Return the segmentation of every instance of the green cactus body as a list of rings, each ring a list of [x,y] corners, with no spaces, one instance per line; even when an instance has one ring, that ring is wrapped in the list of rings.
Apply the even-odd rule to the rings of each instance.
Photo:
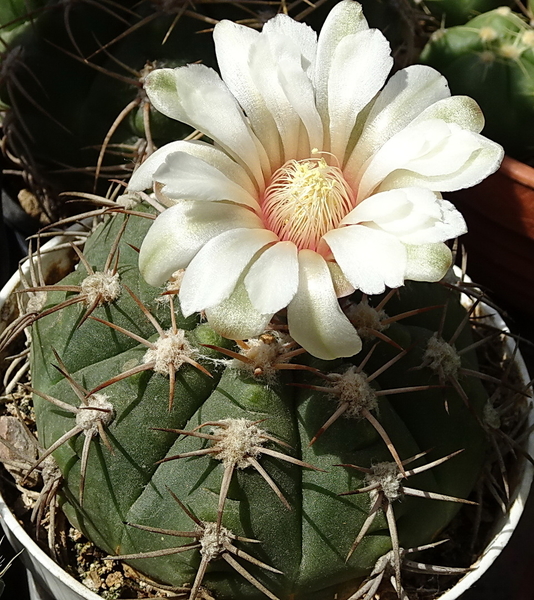
[[[426,0],[425,4],[431,12],[448,26],[464,25],[469,20],[476,17],[482,13],[507,5],[512,5],[512,2],[505,2],[502,0]]]
[[[350,359],[325,362],[299,354],[300,371],[271,366],[290,363],[282,355],[273,361],[245,362],[230,358],[211,346],[237,353],[239,347],[212,331],[198,316],[185,319],[176,311],[176,329],[185,331],[184,355],[211,373],[211,377],[187,360],[176,368],[174,398],[169,409],[169,376],[143,369],[90,395],[91,407],[100,398],[100,410],[78,409],[87,393],[120,374],[151,360],[145,341],[156,342],[158,335],[127,287],[153,315],[165,332],[173,328],[169,302],[139,277],[136,250],[152,221],[132,215],[120,240],[118,271],[122,290],[115,300],[101,305],[80,325],[87,306],[79,301],[38,320],[33,328],[32,382],[40,441],[47,449],[90,413],[100,413],[110,452],[96,426],[91,431],[83,491],[79,488],[85,433],[78,431],[52,454],[63,472],[63,507],[72,523],[110,555],[145,555],[125,560],[154,580],[174,586],[192,586],[204,559],[208,563],[201,583],[217,600],[266,598],[322,600],[348,596],[392,545],[387,516],[382,509],[361,541],[345,561],[376,497],[376,492],[342,496],[377,479],[348,465],[379,469],[379,463],[388,463],[390,494],[401,546],[407,548],[434,541],[460,508],[458,503],[402,495],[402,486],[466,499],[476,482],[485,456],[486,437],[474,414],[480,415],[488,396],[477,379],[458,374],[469,401],[468,408],[455,389],[443,381],[458,365],[431,368],[423,365],[440,361],[428,351],[428,341],[435,338],[444,309],[436,308],[383,327],[395,345],[381,341],[369,356],[374,340],[367,341],[361,354]],[[412,284],[403,288],[387,307],[390,316],[418,308],[449,305],[441,336],[461,349],[473,343],[468,326],[455,335],[466,314],[455,293],[438,284]],[[85,259],[93,269],[102,269],[125,217],[118,215],[98,227],[85,245]],[[406,469],[431,462],[463,449],[461,453],[431,469],[402,479],[378,430],[364,415],[366,409],[380,422],[402,460],[429,451]],[[224,499],[218,542],[239,549],[237,553],[208,545],[208,531],[217,522],[225,473],[231,475]],[[250,433],[240,460],[225,453],[232,428]],[[75,286],[68,291],[49,291],[46,309],[78,296]],[[88,272],[82,263],[61,285],[80,286]],[[311,441],[344,401],[351,405],[310,445]],[[444,387],[381,395],[379,391],[418,386],[440,386],[440,376]],[[471,350],[461,356],[461,367],[476,368],[476,357]],[[171,548],[184,550],[156,557],[145,554]],[[92,317],[107,321],[136,335],[138,340]],[[260,342],[271,345],[280,339],[275,331]],[[166,429],[185,430],[209,436],[181,435]],[[46,395],[73,407],[70,411],[46,399]],[[239,552],[245,552],[264,565],[251,564]],[[224,538],[226,530],[249,541]],[[189,537],[167,535],[164,530],[189,533]],[[237,572],[235,562],[254,579]],[[209,451],[218,442],[224,450]],[[180,454],[187,457],[159,462]]]
[[[478,102],[486,118],[485,134],[503,145],[508,153],[520,160],[527,160],[532,155],[534,131],[534,31],[523,19],[506,7],[502,7],[472,19],[465,25],[437,31],[421,54],[421,61],[439,70],[448,80],[453,93],[471,96]]]

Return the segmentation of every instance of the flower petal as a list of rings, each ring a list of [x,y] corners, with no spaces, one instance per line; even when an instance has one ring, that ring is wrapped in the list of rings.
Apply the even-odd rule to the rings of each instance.
[[[159,215],[150,228],[141,246],[139,258],[139,267],[142,275],[150,285],[157,286],[162,284],[178,269],[185,268],[201,248],[212,238],[228,230],[238,228],[262,229],[263,225],[260,219],[250,210],[231,204],[181,201]]]
[[[304,348],[312,355],[325,360],[332,360],[336,358],[352,356],[361,350],[362,343],[355,329],[340,308],[332,282],[330,272],[324,259],[318,254],[309,250],[301,250],[298,255],[299,263],[299,282],[298,291],[288,307],[287,314],[290,335]]]
[[[219,304],[232,293],[241,274],[254,255],[265,246],[279,240],[273,232],[263,229],[249,229],[239,228],[226,231],[208,241],[192,260],[186,270],[180,290],[180,299],[183,313],[186,317],[194,312],[198,312]]]
[[[211,327],[220,334],[228,339],[241,340],[257,336],[264,332],[274,314],[260,314],[251,303],[241,277],[231,295],[219,304],[213,307],[206,309],[205,313]]]
[[[443,243],[436,244],[416,245],[415,246],[409,245],[406,246],[407,261],[406,265],[405,278],[409,280],[431,282],[435,282],[439,281],[444,277],[452,263],[452,254],[450,249]]]
[[[475,133],[463,129],[454,123],[448,123],[439,119],[430,119],[408,126],[386,142],[362,168],[358,193],[359,200],[368,197],[371,193],[393,188],[419,186],[418,181],[427,182],[423,187],[439,191],[450,191],[457,188],[455,182],[461,181],[468,185],[473,185],[498,167],[498,159],[500,146]],[[406,180],[412,181],[414,177],[416,182],[405,184]],[[490,157],[491,151],[496,152],[496,156]],[[482,160],[477,159],[482,154]]]
[[[401,170],[391,173],[379,186],[378,191],[383,191],[394,188],[415,186],[420,187],[425,187],[431,190],[446,192],[470,187],[479,183],[498,169],[504,157],[504,149],[498,144],[478,134],[471,134],[477,141],[479,146],[456,171],[449,173],[432,175],[416,173],[410,170]]]
[[[330,151],[336,156],[344,160],[347,144],[359,113],[373,98],[383,86],[393,65],[389,43],[380,31],[372,29],[363,31],[344,37],[337,46],[332,61],[328,83],[328,109],[330,129]]]
[[[252,174],[261,189],[264,181],[262,169],[269,173],[270,166],[263,147],[251,130],[238,103],[215,71],[203,65],[195,64],[174,69],[158,69],[151,72],[145,80],[145,88],[151,102],[155,108],[167,116],[188,124],[209,136]]]
[[[352,225],[328,232],[323,238],[331,249],[336,261],[351,284],[356,288],[368,294],[378,294],[384,292],[386,286],[393,288],[401,286],[404,282],[404,275],[406,267],[406,253],[404,245],[395,237],[378,230],[360,225]]]
[[[318,40],[317,54],[313,79],[316,95],[317,107],[324,124],[328,125],[328,82],[332,61],[337,47],[344,37],[368,29],[367,22],[363,14],[361,5],[351,0],[343,0],[334,6],[327,17],[322,27]]]
[[[395,73],[389,80],[383,89],[378,95],[363,125],[362,130],[345,168],[345,176],[351,181],[366,160],[373,154],[389,139],[409,124],[428,107],[451,95],[446,79],[434,69],[423,65],[412,65]]]
[[[269,39],[265,36],[260,36],[255,44],[251,47],[249,59],[250,71],[254,83],[264,100],[266,105],[276,124],[283,148],[283,163],[289,158],[296,158],[298,153],[298,145],[301,122],[299,117],[294,108],[288,100],[279,80],[279,67],[277,63],[278,56],[273,53]]]
[[[401,241],[407,244],[424,244],[442,242],[459,236],[467,232],[467,228],[464,219],[452,204],[442,199],[429,189],[412,187],[413,188],[401,188],[375,194],[364,200],[341,221],[340,225],[373,223],[382,230],[396,237]]]
[[[154,180],[163,184],[162,192],[169,198],[178,200],[183,199],[206,201],[216,201],[227,200],[259,210],[259,205],[254,195],[247,191],[233,179],[228,171],[233,167],[241,168],[221,151],[219,158],[225,157],[226,161],[220,160],[222,169],[212,165],[207,161],[192,155],[187,152],[176,152],[168,155],[165,161],[154,174]],[[225,170],[226,166],[231,167]]]
[[[198,146],[213,148],[213,146],[204,142],[196,141],[186,141],[180,140],[164,145],[149,156],[133,173],[128,183],[128,189],[134,191],[144,191],[152,188],[154,182],[153,175],[158,168],[164,163],[169,154],[180,151],[187,151],[191,145],[192,152]]]
[[[214,27],[214,39],[218,64],[222,78],[247,115],[253,130],[264,147],[270,160],[271,169],[276,170],[281,164],[281,157],[280,152],[281,142],[274,119],[267,107],[264,99],[253,80],[250,68],[249,59],[251,48],[261,34],[250,28],[224,19]]]
[[[412,124],[415,125],[420,122],[432,119],[439,119],[449,123],[455,123],[463,129],[476,133],[480,133],[484,127],[485,121],[483,114],[479,106],[475,100],[466,96],[451,96],[443,99],[433,104],[420,113],[420,115],[413,120]]]
[[[244,280],[246,289],[252,304],[256,310],[263,314],[272,314],[286,307],[295,295],[298,285],[298,271],[297,248],[292,242],[285,241],[276,244],[266,249],[251,266]]]

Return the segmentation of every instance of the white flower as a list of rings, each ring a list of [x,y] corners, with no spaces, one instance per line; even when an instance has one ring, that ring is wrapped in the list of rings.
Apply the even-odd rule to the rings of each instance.
[[[503,149],[480,135],[484,120],[477,103],[466,97],[451,97],[445,79],[432,68],[415,64],[387,78],[392,65],[389,44],[378,30],[369,29],[357,1],[343,0],[333,8],[318,37],[309,27],[281,14],[266,23],[261,33],[225,20],[215,27],[214,38],[221,75],[203,65],[157,70],[148,75],[145,87],[152,103],[161,113],[194,126],[216,143],[177,141],[158,149],[133,175],[128,189],[138,191],[152,187],[168,209],[156,219],[140,250],[140,270],[149,284],[160,285],[176,270],[186,269],[179,295],[184,315],[204,310],[211,325],[228,338],[241,339],[260,334],[275,313],[286,307],[290,335],[313,355],[325,359],[355,355],[362,346],[357,333],[339,307],[338,298],[357,289],[376,295],[388,287],[400,287],[405,280],[440,281],[451,264],[451,252],[443,242],[466,232],[464,219],[439,193],[475,185],[499,167]]]

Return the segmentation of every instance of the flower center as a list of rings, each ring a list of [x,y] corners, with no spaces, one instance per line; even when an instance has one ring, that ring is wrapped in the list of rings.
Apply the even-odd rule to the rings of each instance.
[[[323,158],[312,158],[300,161],[290,160],[274,173],[263,197],[262,208],[266,226],[280,237],[280,241],[291,241],[300,249],[317,250],[318,243],[324,234],[338,226],[340,222],[354,206],[354,195],[338,167],[328,165]]]

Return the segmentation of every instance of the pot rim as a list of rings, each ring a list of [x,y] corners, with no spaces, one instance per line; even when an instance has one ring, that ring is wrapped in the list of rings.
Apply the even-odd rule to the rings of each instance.
[[[534,168],[527,164],[517,160],[507,155],[506,154],[500,167],[499,172],[507,178],[517,182],[534,190]]]
[[[477,581],[482,577],[505,547],[516,528],[524,508],[534,476],[534,464],[523,458],[520,467],[519,483],[515,489],[509,509],[498,521],[499,527],[491,540],[485,548],[476,564],[476,568],[465,575],[451,588],[435,600],[456,600]],[[0,492],[0,515],[2,523],[10,542],[19,549],[23,547],[27,550],[22,556],[23,561],[26,553],[31,556],[25,562],[33,565],[35,560],[54,577],[62,581],[84,600],[102,600],[101,596],[92,591],[68,573],[46,554],[31,538],[19,523],[5,502]],[[507,336],[505,344],[506,352],[513,357],[521,379],[525,386],[530,385],[531,380],[525,363],[514,338]],[[0,291],[0,310],[20,282],[20,273],[16,272]],[[504,332],[510,331],[500,314],[481,301],[481,308],[488,312],[490,322]],[[49,251],[66,241],[67,237],[58,235],[45,244],[41,249]],[[529,410],[527,429],[534,426],[534,414],[532,397],[527,399]],[[529,437],[525,450],[534,457],[534,432]],[[21,268],[24,273],[30,271],[27,258]],[[534,177],[534,169],[526,165],[531,170]],[[510,161],[519,162],[507,157]]]

